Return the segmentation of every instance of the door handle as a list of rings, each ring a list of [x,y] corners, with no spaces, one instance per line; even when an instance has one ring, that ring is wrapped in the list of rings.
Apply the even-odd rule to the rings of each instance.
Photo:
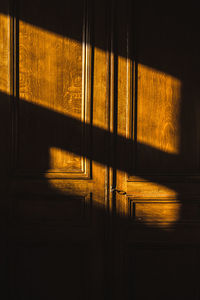
[[[126,195],[126,192],[122,190],[120,190],[116,188],[111,186],[111,192],[115,192],[121,195]]]

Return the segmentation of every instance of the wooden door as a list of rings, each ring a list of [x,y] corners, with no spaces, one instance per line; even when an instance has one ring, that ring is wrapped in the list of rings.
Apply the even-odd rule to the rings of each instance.
[[[117,126],[116,191],[116,264],[116,281],[118,299],[199,299],[199,275],[200,235],[199,222],[200,218],[199,133],[200,97],[199,72],[200,60],[199,55],[200,45],[198,36],[200,28],[198,22],[196,7],[176,2],[164,4],[158,1],[134,1],[134,3],[118,3],[118,18],[123,15],[123,20],[128,20],[119,26],[117,31],[119,35],[117,65],[118,79],[116,114]]]
[[[107,15],[107,4],[103,1],[94,4],[89,1],[25,1],[1,1],[1,107],[1,141],[2,176],[6,187],[5,194],[3,180],[1,194],[6,206],[7,220],[3,221],[5,217],[2,210],[2,224],[7,224],[7,228],[2,230],[5,236],[2,247],[3,261],[6,265],[7,273],[1,272],[8,283],[5,293],[11,299],[104,299],[106,274],[105,269],[107,259],[106,254],[105,213],[107,205],[106,193],[107,189],[106,142],[104,133],[109,129],[108,108],[109,56],[107,50],[107,33],[106,29]],[[91,39],[101,41],[102,50],[93,46]]]
[[[6,295],[8,299],[199,299],[199,220],[200,216],[199,137],[200,90],[199,85],[200,45],[199,41],[198,9],[174,3],[165,7],[158,1],[103,1],[78,0],[68,1],[5,1],[0,3],[0,139],[0,143],[1,238],[0,275],[2,279],[2,295]]]

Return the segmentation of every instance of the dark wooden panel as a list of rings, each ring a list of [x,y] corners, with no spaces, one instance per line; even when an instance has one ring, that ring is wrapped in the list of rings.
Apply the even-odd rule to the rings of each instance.
[[[26,245],[15,248],[15,258],[11,265],[11,271],[10,276],[11,284],[10,295],[12,299],[42,299],[46,298],[51,299],[65,299],[73,295],[73,299],[88,299],[89,270],[90,260],[87,261],[88,257],[87,251],[88,247],[83,244],[69,244],[45,245]]]
[[[70,196],[66,195],[50,195],[48,196],[44,195],[40,195],[36,196],[27,194],[27,195],[16,196],[13,200],[12,204],[13,212],[13,217],[17,222],[24,223],[22,222],[28,223],[53,223],[55,226],[61,223],[65,223],[69,226],[82,226],[88,224],[89,220],[89,212],[91,203],[91,199],[90,195],[81,197],[73,195]]]
[[[134,299],[138,300],[147,299],[153,299],[157,300],[162,299],[194,299],[198,298],[199,290],[198,279],[197,277],[199,265],[198,258],[199,248],[187,247],[165,247],[147,246],[147,245],[143,247],[131,246],[127,249],[127,255],[125,260],[129,270],[125,291],[126,299]]]

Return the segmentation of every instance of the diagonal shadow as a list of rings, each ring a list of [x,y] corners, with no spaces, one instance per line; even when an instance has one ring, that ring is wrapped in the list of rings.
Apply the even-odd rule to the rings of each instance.
[[[31,169],[37,171],[39,170],[44,171],[49,169],[49,147],[56,147],[87,158],[92,161],[95,161],[104,165],[126,172],[130,175],[134,175],[135,172],[127,159],[126,160],[128,154],[133,152],[135,145],[133,140],[124,137],[120,135],[115,136],[115,134],[96,126],[90,124],[84,123],[79,120],[52,110],[29,102],[21,98],[18,103],[20,112],[18,118],[23,120],[20,122],[18,130],[27,124],[29,124],[30,131],[34,128],[35,135],[19,136],[19,147],[18,151],[22,150],[28,153],[34,152],[36,157],[41,156],[39,163],[32,158],[32,162],[30,161],[20,163],[23,158],[19,157],[19,166],[27,166],[28,162]],[[123,151],[122,156],[124,159],[113,162],[111,158],[106,158],[101,148],[101,145],[109,144],[115,138],[117,146],[123,145]],[[142,152],[151,151],[154,156],[158,156],[169,165],[169,161],[173,165],[177,159],[178,155],[164,152],[142,143],[137,143]],[[12,105],[10,102],[10,97],[4,93],[0,92],[2,110],[1,111],[2,115],[4,115],[4,107]],[[95,136],[95,144],[85,149],[82,146],[84,136],[90,137]],[[63,131],[62,135],[56,135],[59,130]],[[41,142],[41,135],[43,136],[43,140]],[[145,178],[149,178],[148,173]],[[42,165],[41,169],[41,162],[43,161]]]
[[[129,17],[128,21],[131,29],[129,33],[132,45],[128,55],[132,59],[138,64],[142,64],[171,75],[179,79],[181,83],[180,128],[180,151],[178,160],[179,159],[180,163],[175,164],[173,156],[168,160],[168,153],[162,154],[159,151],[152,156],[153,160],[159,157],[156,167],[166,171],[173,170],[175,165],[181,169],[175,171],[196,172],[199,170],[198,153],[195,145],[199,143],[198,138],[198,130],[199,126],[197,118],[199,107],[199,95],[198,80],[200,71],[199,50],[200,46],[197,40],[198,30],[198,18],[195,18],[197,10],[184,5],[180,9],[178,1],[173,2],[173,10],[168,6],[163,10],[160,5],[159,1],[154,1],[154,5],[136,1],[131,4],[127,1],[124,10],[129,9]],[[77,0],[70,4],[71,14],[67,8],[69,4],[59,0],[56,6],[52,3],[47,5],[46,1],[42,2],[38,0],[33,3],[26,1],[19,1],[15,4],[17,7],[15,12],[18,18],[33,25],[72,39],[82,43],[82,33],[79,26],[83,21],[82,11],[84,10],[84,1]],[[98,34],[101,30],[96,20],[92,19],[92,13],[101,6],[98,1],[94,3],[88,1],[88,7],[92,10],[87,12],[91,24],[95,25],[98,35],[93,34],[91,42],[92,46],[107,51],[109,47],[105,41],[105,34]],[[109,2],[110,9],[114,9],[114,12],[116,20],[115,31],[121,30],[123,35],[127,29],[128,23],[116,25],[120,17],[117,6],[120,4],[116,1],[114,5]],[[115,56],[122,56],[127,57],[127,49],[124,48],[125,43],[116,42],[114,48]],[[149,150],[145,149],[145,145],[138,144],[138,150],[142,153],[146,154],[151,153],[151,147],[149,144]],[[149,168],[155,169],[155,165],[152,163]],[[2,6],[1,11],[6,13],[6,9]],[[58,17],[63,22],[55,22]],[[110,11],[105,8],[104,15]],[[191,18],[185,18],[191,13]],[[131,141],[122,141],[126,143],[131,143]],[[132,27],[135,33],[132,35]],[[106,34],[109,39],[109,32]],[[73,29],[70,24],[74,24]],[[167,159],[162,159],[164,155]],[[38,9],[40,13],[38,16]],[[160,27],[158,30],[158,23]]]
[[[193,171],[198,173],[199,165],[195,145],[200,142],[197,140],[199,123],[196,116],[199,109],[199,93],[198,82],[200,66],[198,51],[200,46],[196,39],[198,31],[198,20],[195,16],[195,7],[192,7],[192,17],[186,22],[186,17],[190,12],[190,8],[183,5],[179,14],[179,5],[177,1],[173,2],[173,11],[169,6],[162,10],[158,1],[154,1],[154,5],[145,4],[141,1],[135,2],[130,6],[130,16],[129,21],[134,31],[134,35],[131,39],[132,44],[132,48],[128,55],[139,64],[145,65],[180,79],[182,88],[181,92],[180,147],[179,159],[184,161],[185,171],[189,172]],[[69,4],[64,4],[63,1],[59,0],[56,6],[52,3],[47,5],[47,2],[38,0],[33,3],[27,1],[23,2],[19,1],[14,4],[17,6],[17,17],[24,21],[62,36],[68,37],[82,43],[82,33],[78,27],[83,17],[82,12],[84,9],[84,1],[77,0],[70,4],[71,15],[76,16],[76,19],[72,21],[67,8]],[[163,159],[163,156],[168,157],[167,153],[163,154],[155,151],[155,155],[152,155],[152,158],[160,157],[158,165],[161,163],[160,169],[165,171],[172,170],[174,165],[180,167],[180,171],[183,171],[181,163],[175,165],[173,155],[170,155],[171,159]],[[93,33],[92,46],[107,51],[107,43],[105,43],[105,34],[96,36]],[[116,57],[121,56],[127,57],[127,49],[117,42],[114,49]],[[144,148],[147,146],[138,144],[138,148],[141,153],[151,153],[151,145],[148,150]],[[112,7],[116,16],[116,33],[120,26],[117,25],[118,16],[117,3]],[[90,13],[98,7],[99,2],[93,3],[89,1],[87,6],[92,8]],[[91,22],[95,23],[98,32],[102,31],[97,23],[91,18]],[[6,14],[6,8],[2,4],[0,10]],[[63,21],[59,23],[55,19],[59,17]],[[122,141],[128,144],[132,142],[131,141]],[[127,23],[122,30],[127,29]],[[123,170],[123,165],[118,167]],[[69,25],[73,22],[73,28]],[[158,23],[160,28],[156,30]],[[154,168],[153,163],[149,167]],[[106,18],[106,8],[104,13]],[[177,23],[177,15],[179,21]],[[151,15],[155,16],[152,19]],[[40,13],[38,16],[38,9]],[[148,23],[148,30],[146,25]]]
[[[15,175],[15,168],[24,171],[28,165],[31,171],[32,176],[39,174],[43,174],[52,167],[50,165],[49,151],[50,147],[54,147],[68,151],[82,157],[86,157],[91,161],[95,161],[105,166],[111,167],[116,170],[120,170],[125,172],[130,175],[136,175],[152,182],[156,182],[168,187],[176,191],[178,199],[183,200],[189,196],[192,197],[197,196],[190,190],[188,191],[183,189],[182,183],[179,190],[177,183],[172,180],[165,174],[151,174],[147,173],[137,174],[130,164],[130,160],[127,159],[128,155],[133,152],[135,146],[133,141],[122,136],[116,135],[98,127],[89,124],[83,123],[79,120],[37,105],[28,102],[20,98],[19,104],[19,123],[18,131],[24,134],[18,137],[18,159],[17,164],[13,169]],[[169,166],[169,170],[178,160],[180,156],[173,154],[169,154],[144,144],[138,143],[139,150],[146,152],[150,151],[154,157],[159,157],[165,164],[165,171]],[[10,97],[4,93],[0,93],[1,101],[1,112],[2,116],[1,120],[3,131],[6,127],[9,133],[9,125],[5,126],[9,122],[2,117],[7,115],[8,107],[13,105],[10,102]],[[117,154],[124,159],[114,161],[110,157],[106,156],[102,146],[106,144],[109,150],[110,142],[116,140],[116,149],[121,152]],[[88,147],[83,147],[83,140],[86,136],[89,142],[95,138],[95,142]],[[34,135],[27,133],[22,129],[29,126],[29,132],[34,132]],[[60,136],[56,132],[64,132]],[[29,156],[24,154],[29,152]],[[7,144],[6,149],[10,148]],[[27,176],[25,171],[24,176]],[[192,181],[196,180],[193,177]]]
[[[116,143],[123,146],[124,152],[129,153],[133,150],[133,141],[125,138],[119,135],[115,137],[107,131],[97,127],[84,124],[77,120],[51,110],[27,102],[21,98],[19,103],[22,121],[21,127],[25,124],[29,124],[29,129],[34,128],[35,132],[35,136],[29,136],[19,137],[19,147],[22,147],[24,152],[32,153],[31,158],[28,155],[28,161],[20,162],[19,156],[19,166],[28,165],[37,171],[40,166],[39,170],[44,172],[50,168],[49,153],[49,148],[53,146],[62,149],[69,151],[78,155],[87,157],[91,160],[126,172],[132,174],[130,170],[130,166],[126,164],[126,154],[124,157],[124,163],[120,162],[112,163],[110,159],[106,159],[102,150],[102,145],[105,145],[110,139],[116,138]],[[1,102],[1,128],[8,133],[10,129],[5,125],[10,121],[2,117],[7,116],[10,97],[4,93],[0,93]],[[96,142],[92,149],[85,151],[81,148],[82,143],[81,138],[83,131],[95,137]],[[43,190],[45,190],[45,194],[49,195],[47,201],[50,205],[56,195],[63,194],[52,187],[48,182],[48,180],[44,180],[43,185]],[[172,232],[163,232],[162,229],[154,228],[154,233],[162,240],[166,239],[175,240],[177,236],[176,229]],[[61,221],[60,224],[56,225],[59,230],[59,235],[56,231],[57,240],[62,241],[64,232],[69,226]],[[176,161],[176,155],[166,154],[156,149],[150,149],[156,155],[160,155],[166,160]],[[180,219],[185,216],[184,199],[186,195],[182,194],[182,190],[175,190],[179,193],[178,197],[183,203]],[[39,240],[46,247],[52,247],[46,244],[46,240],[53,238],[48,232],[45,235],[41,233]],[[114,222],[122,224],[124,227],[129,226],[129,221],[122,217],[116,216]],[[109,285],[110,281],[105,275],[105,296],[109,298]],[[64,197],[65,203],[67,198],[79,200],[77,195],[67,193]],[[105,212],[99,208],[94,208],[94,215],[101,215],[105,217]],[[23,228],[19,227],[21,220],[23,225],[22,219],[13,225],[17,227],[11,230],[18,233],[19,229],[23,232]],[[54,132],[56,127],[56,132],[65,128],[64,135],[55,137]],[[34,230],[36,233],[44,228],[40,222],[39,226],[35,226]],[[164,185],[174,189],[174,182],[165,182]],[[141,149],[148,151],[150,147],[146,145],[140,144]],[[144,224],[134,225],[137,230],[139,225],[140,230],[145,228],[145,225]],[[37,159],[40,154],[41,162],[37,165],[37,161],[34,161],[34,155]],[[29,231],[27,242],[34,237]],[[147,175],[148,180],[156,181],[152,178]],[[50,299],[54,299],[52,295],[49,295]],[[13,293],[18,293],[14,288]],[[5,144],[0,147],[7,147]],[[42,134],[43,140],[40,139]],[[37,198],[33,200],[37,202]],[[113,230],[116,229],[115,224]],[[31,119],[29,114],[31,112]],[[5,160],[2,156],[1,159]],[[105,263],[107,261],[105,257]],[[130,287],[132,286],[130,282]],[[41,168],[42,161],[42,170]]]
[[[182,83],[181,98],[181,136],[180,155],[169,154],[142,143],[138,143],[138,150],[144,153],[151,153],[152,157],[159,157],[160,164],[160,170],[171,171],[174,166],[180,165],[183,160],[185,164],[180,172],[185,171],[198,173],[199,169],[198,160],[198,153],[195,147],[198,142],[197,138],[199,127],[198,118],[200,93],[198,83],[200,68],[199,52],[200,46],[199,42],[194,43],[198,37],[199,30],[197,25],[198,21],[194,14],[190,17],[188,22],[185,23],[185,17],[189,15],[188,7],[182,7],[182,13],[180,17],[178,4],[174,3],[172,12],[170,5],[163,10],[160,3],[156,0],[153,6],[141,0],[135,5],[134,24],[136,32],[134,48],[130,55],[131,58],[137,59],[137,62],[172,75],[180,79]],[[106,158],[102,152],[102,144],[109,143],[114,139],[119,148],[123,153],[124,158],[128,153],[133,153],[134,147],[133,141],[125,138],[119,135],[114,135],[100,128],[84,124],[77,120],[70,117],[30,103],[20,98],[20,106],[22,121],[35,130],[35,136],[20,137],[21,146],[25,151],[30,152],[29,146],[34,148],[35,158],[40,157],[40,163],[34,160],[34,156],[31,161],[23,162],[25,166],[32,164],[32,168],[37,170],[37,166],[42,171],[48,170],[50,166],[49,157],[49,147],[56,147],[69,151],[78,155],[87,157],[89,159],[128,173],[133,176],[135,173],[125,159],[113,162],[110,157]],[[67,18],[65,26],[60,28],[57,24],[54,17],[57,13],[53,4],[44,2],[38,0],[33,3],[27,1],[24,10],[26,13],[30,11],[32,13],[19,16],[25,21],[36,26],[40,27],[81,42],[81,37],[78,29],[69,30]],[[9,98],[10,97],[1,92],[1,128],[5,128],[4,124],[7,124],[6,115]],[[97,143],[92,145],[89,149],[81,149],[83,131],[87,135],[95,136]],[[183,188],[169,181],[162,183],[166,186],[176,190],[179,199],[183,201],[185,197],[188,197]],[[94,39],[93,45],[107,51],[102,38]],[[142,174],[143,178],[156,182],[162,181],[161,177],[155,177],[148,175]],[[115,55],[127,56],[123,49],[118,45]],[[65,16],[68,4],[66,2],[66,10],[59,10],[60,17]],[[56,136],[56,131],[65,128],[64,135]],[[38,147],[38,137],[39,135],[44,137],[42,144]],[[73,9],[76,9],[77,5],[83,3],[79,1],[73,1]],[[45,188],[55,194],[58,192],[47,185]],[[181,207],[180,220],[184,215],[184,206]],[[40,8],[41,18],[38,17],[38,5]],[[6,151],[7,147],[5,144],[0,146]],[[172,233],[164,233],[165,237],[169,237]],[[77,18],[80,18],[81,8],[77,14]],[[179,17],[179,25],[177,22],[177,14]],[[160,23],[160,29],[155,30],[158,26]],[[31,119],[27,113],[31,112]],[[63,0],[57,3],[63,4]],[[2,164],[5,164],[2,157]],[[177,160],[181,161],[177,165]],[[193,191],[188,190],[188,194]],[[151,12],[154,17],[151,17]],[[71,21],[69,18],[69,25]],[[51,22],[48,20],[55,20]]]
[[[128,55],[138,64],[142,64],[176,77],[181,81],[182,87],[181,92],[180,151],[178,155],[169,154],[144,144],[137,142],[137,150],[144,155],[149,155],[157,161],[157,167],[162,174],[158,172],[158,176],[145,175],[145,170],[154,169],[154,162],[145,162],[146,166],[141,176],[153,182],[161,182],[169,188],[176,189],[179,199],[187,197],[184,189],[180,188],[168,179],[164,178],[160,175],[174,170],[179,173],[184,172],[199,174],[199,159],[197,151],[199,124],[198,118],[200,93],[198,83],[200,69],[199,52],[200,45],[197,40],[198,32],[198,18],[195,17],[197,12],[193,6],[191,17],[186,18],[190,13],[190,7],[182,5],[181,14],[178,2],[173,2],[173,11],[169,5],[163,10],[159,2],[154,0],[154,5],[136,1],[130,6],[129,19],[131,29],[129,33],[132,43],[132,48]],[[108,132],[94,126],[86,125],[72,118],[32,104],[20,99],[23,119],[44,136],[40,150],[34,149],[36,156],[41,157],[42,171],[49,169],[49,148],[54,146],[88,158],[103,164],[126,172],[131,175],[137,174],[126,160],[111,161],[109,157],[105,158],[102,154],[100,145],[104,140],[109,144],[114,139],[123,156],[133,153],[135,147],[132,140],[118,135],[113,135]],[[82,13],[84,2],[77,0],[70,4],[70,9],[77,18],[73,20],[68,9],[68,3],[58,0],[56,7],[50,2],[37,0],[33,2],[29,1],[22,1],[16,2],[18,6],[17,17],[24,21],[36,26],[77,41],[82,43],[82,33],[78,27],[83,18]],[[92,46],[107,51],[107,43],[105,43],[105,34],[101,34],[100,22],[92,19],[92,13],[90,21],[94,25],[99,35],[94,34],[91,42]],[[86,150],[81,149],[81,137],[83,131],[96,137],[97,144]],[[115,41],[115,56],[127,57],[127,50],[119,41]],[[114,9],[115,21],[115,36],[122,23],[117,24],[121,15],[117,9],[117,0],[114,7],[109,3],[110,9]],[[64,136],[57,136],[55,140],[52,135],[55,131],[54,124],[60,123],[62,128],[68,128]],[[26,137],[28,144],[38,145],[37,134],[33,137]],[[98,1],[92,4],[89,0],[90,13],[101,6]],[[31,111],[33,118],[28,122],[26,111]],[[33,169],[37,167],[37,162],[32,158]],[[3,13],[7,13],[6,6],[0,8]],[[26,143],[22,141],[23,148],[28,150]],[[126,22],[122,30],[128,29]],[[107,9],[104,13],[106,19]],[[58,18],[63,22],[57,22]],[[108,38],[111,33],[107,32]],[[74,26],[70,27],[73,21]],[[134,29],[134,35],[131,34]]]
[[[115,137],[107,131],[97,127],[83,124],[79,121],[59,113],[53,111],[27,102],[21,98],[19,103],[22,121],[22,127],[28,120],[30,129],[34,128],[35,132],[35,136],[25,136],[19,139],[21,146],[25,152],[32,153],[32,159],[28,155],[28,162],[24,161],[25,166],[29,165],[37,171],[37,161],[34,161],[34,155],[37,159],[39,153],[43,168],[41,170],[41,163],[39,162],[40,171],[44,172],[50,168],[49,155],[49,148],[53,146],[62,149],[72,152],[80,156],[84,156],[92,160],[126,172],[132,174],[129,166],[125,164],[126,160],[124,158],[124,163],[116,161],[116,165],[112,163],[110,159],[106,160],[102,149],[102,145],[106,145],[106,141],[116,138],[116,143],[123,145],[123,149],[128,153],[133,150],[133,141],[120,136]],[[97,142],[92,148],[84,152],[81,148],[81,141],[82,131],[90,132]],[[4,129],[8,128],[4,125],[9,122],[2,117],[7,115],[7,108],[10,104],[8,95],[0,93],[1,103],[1,124]],[[47,201],[50,206],[56,195],[62,193],[55,189],[45,180],[43,183],[43,189],[48,196]],[[163,230],[158,228],[154,228],[154,233],[162,240],[167,239],[172,240],[176,240],[177,236],[176,229],[172,232],[163,232]],[[60,224],[56,225],[59,230],[59,235],[56,231],[56,239],[62,241],[64,232],[69,227],[61,220]],[[176,155],[167,154],[155,149],[150,149],[156,155],[160,155],[165,159],[173,161],[177,160]],[[181,189],[175,189],[179,193],[178,198],[184,203],[181,209],[180,219],[185,216],[185,212],[184,199],[186,196]],[[39,239],[43,246],[51,248],[50,244],[46,244],[46,240],[53,238],[48,232],[45,235],[41,233]],[[122,224],[124,227],[129,226],[129,221],[122,217],[116,216],[114,222]],[[110,281],[105,275],[105,294],[109,298]],[[55,138],[54,131],[56,127],[56,131],[65,128],[64,137],[62,136]],[[18,233],[19,229],[23,232],[23,228],[19,227],[21,222],[23,223],[22,219],[13,224],[17,227],[11,230]],[[64,197],[64,203],[67,198],[71,199],[79,200],[77,195],[67,193]],[[94,215],[98,214],[105,217],[105,212],[99,208],[94,208],[95,212],[93,211]],[[36,233],[44,228],[40,222],[39,226],[35,226],[34,230]],[[174,189],[174,182],[165,182],[164,185]],[[149,146],[140,144],[140,146],[144,151],[149,150]],[[145,225],[144,224],[134,225],[137,230],[139,225],[140,230],[145,228]],[[34,237],[29,231],[27,242]],[[147,180],[156,180],[147,175]],[[80,137],[80,143],[77,143],[77,137]],[[18,293],[15,288],[12,293]],[[20,161],[19,156],[19,166],[23,165]],[[42,134],[44,140],[39,139]],[[52,295],[49,295],[50,299],[54,299]],[[37,197],[34,200],[37,206]],[[132,284],[130,282],[130,292]],[[5,144],[0,146],[6,147]],[[31,120],[29,114],[29,113],[31,113]],[[113,230],[116,229],[115,224]],[[107,260],[105,259],[105,265]],[[68,292],[70,293],[70,288]]]

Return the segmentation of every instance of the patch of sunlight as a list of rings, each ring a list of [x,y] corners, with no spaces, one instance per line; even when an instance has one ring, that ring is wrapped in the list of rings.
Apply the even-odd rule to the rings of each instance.
[[[68,151],[55,147],[49,147],[49,171],[53,170],[55,172],[56,169],[59,169],[59,171],[66,171],[66,167],[70,169],[74,166],[79,170],[83,167],[82,164],[83,163],[81,159],[80,161],[80,156]],[[76,170],[77,169],[73,170],[76,171]]]
[[[135,205],[135,212],[136,220],[143,223],[144,222],[146,226],[151,226],[153,225],[157,227],[163,227],[167,224],[168,227],[172,227],[174,223],[176,223],[179,219],[180,221],[180,216],[181,208],[182,204],[178,202],[166,202],[168,201],[160,202],[154,202],[152,201],[146,202],[140,201],[142,202],[137,202]]]
[[[145,224],[147,226],[165,227],[166,223],[168,228],[173,226],[177,222],[180,220],[181,204],[179,200],[179,196],[177,191],[171,187],[160,183],[152,182],[153,179],[145,179],[136,175],[134,178],[134,182],[128,182],[128,195],[130,195],[131,203],[131,210],[137,222]],[[132,198],[134,194],[134,198]]]
[[[124,137],[128,137],[130,133],[129,116],[130,102],[131,104],[132,99],[131,88],[132,90],[131,84],[132,86],[131,80],[132,82],[132,61],[130,58],[126,57],[118,56],[118,80],[117,84],[118,92],[118,119],[120,123],[120,126],[118,126],[118,133],[119,135]],[[126,122],[123,121],[126,120]]]
[[[6,94],[10,94],[10,83],[9,79],[10,65],[10,40],[9,42],[10,36],[10,17],[1,13],[0,14],[0,91],[6,93]]]
[[[138,130],[137,135],[138,141],[167,153],[174,154],[178,154],[180,151],[180,125],[181,103],[181,81],[178,79],[172,76],[141,64],[139,64],[138,67]]]
[[[177,199],[178,195],[177,191],[171,186],[173,185],[169,186],[165,185],[165,183],[161,183],[155,182],[158,180],[152,176],[147,176],[146,178],[141,176],[136,175],[132,177],[133,180],[128,181],[127,185],[128,189],[128,194],[134,194],[134,197],[139,198],[144,197],[157,199],[155,198],[159,197],[166,198],[166,197],[170,198]],[[134,181],[134,186],[133,184]]]
[[[19,79],[19,94],[20,98],[32,103],[80,120],[83,118],[85,101],[84,97],[85,71],[85,48],[84,44],[74,40],[38,27],[20,20],[19,25],[19,38],[20,42],[19,47],[19,66],[20,70]]]

